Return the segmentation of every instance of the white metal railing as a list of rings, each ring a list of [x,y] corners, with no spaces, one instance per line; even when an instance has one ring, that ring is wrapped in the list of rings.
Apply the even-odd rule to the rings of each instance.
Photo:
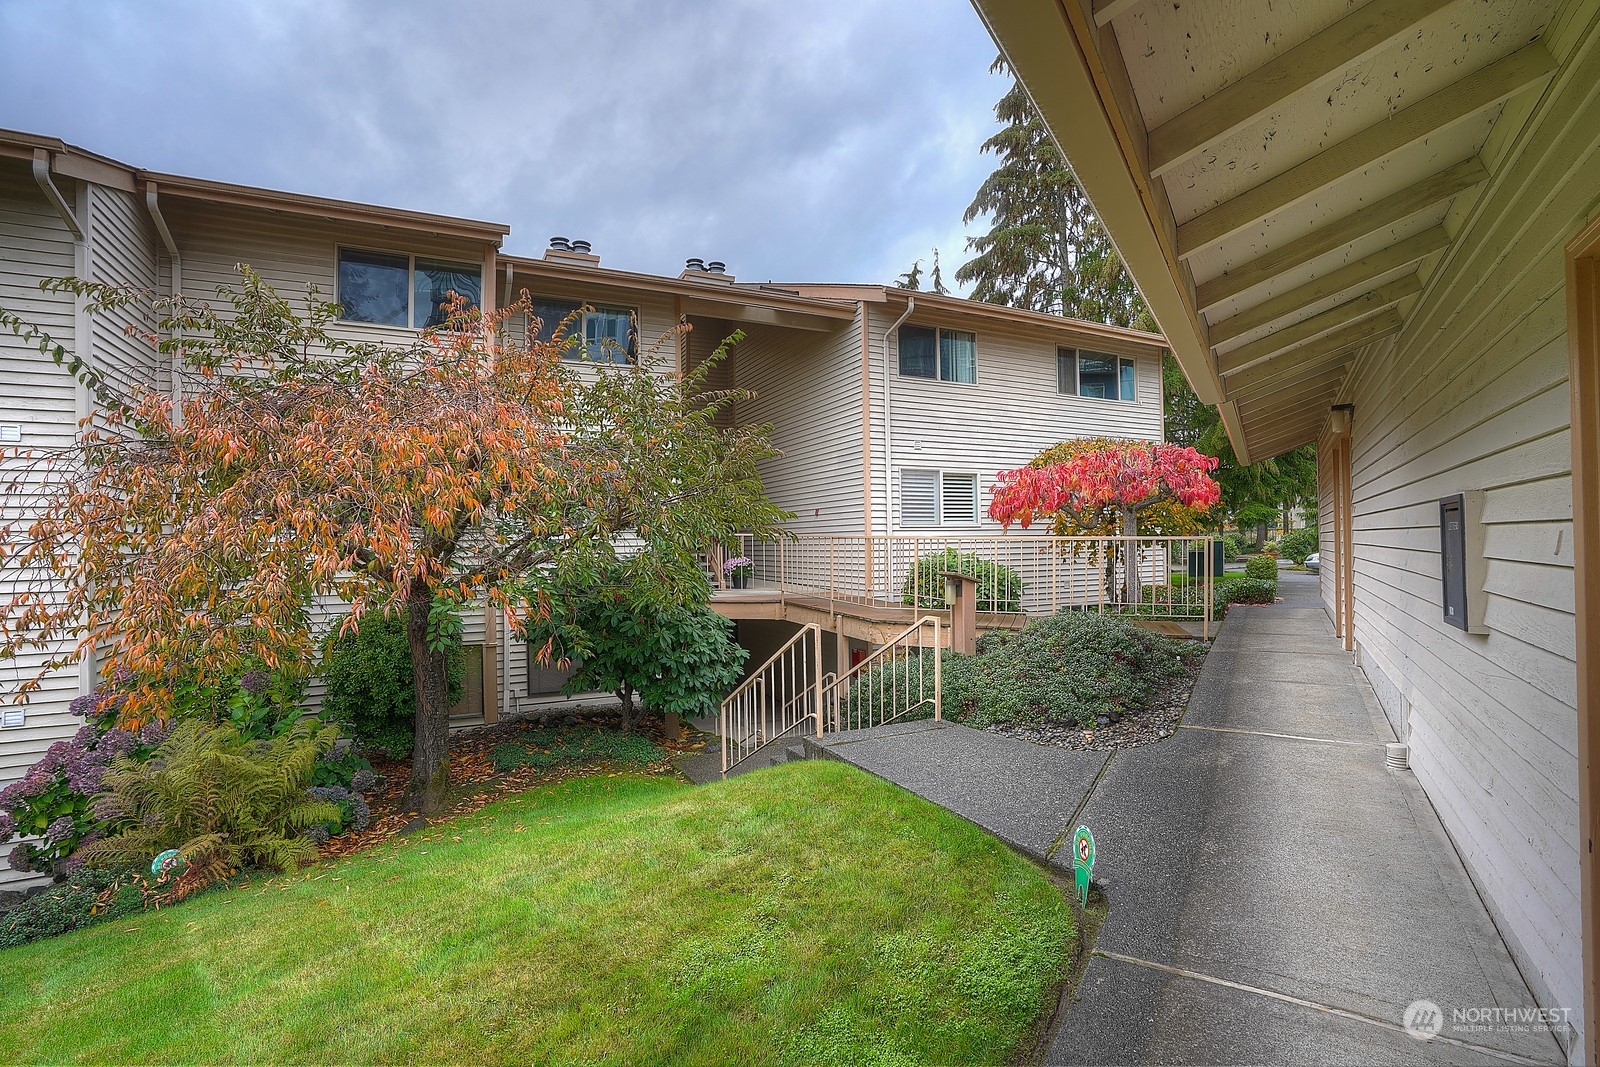
[[[722,702],[719,717],[723,776],[760,749],[778,739],[796,734],[809,723],[819,738],[822,734],[822,717],[816,713],[821,704],[824,683],[821,628],[809,623],[749,676]]]
[[[1208,632],[1212,615],[1213,537],[1138,537],[960,536],[920,535],[805,535],[777,541],[744,540],[740,549],[753,560],[751,587],[854,603],[903,605],[923,609],[945,608],[943,571],[959,570],[979,576],[978,611],[987,614],[1049,615],[1064,608],[1118,610],[1147,617],[1204,620]]]
[[[822,727],[828,731],[861,729],[877,726],[920,712],[930,712],[935,721],[942,718],[942,623],[938,616],[923,616],[886,642],[844,674],[826,679],[821,691]]]

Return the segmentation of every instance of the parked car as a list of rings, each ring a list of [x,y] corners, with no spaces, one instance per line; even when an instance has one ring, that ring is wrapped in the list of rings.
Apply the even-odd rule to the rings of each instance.
[[[1305,558],[1304,563],[1305,568],[1313,573],[1320,573],[1320,553],[1315,552],[1310,554]]]

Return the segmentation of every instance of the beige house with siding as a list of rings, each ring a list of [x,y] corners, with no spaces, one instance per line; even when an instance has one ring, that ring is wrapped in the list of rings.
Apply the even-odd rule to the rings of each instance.
[[[1592,0],[1318,0],[1302,3],[1172,3],[1165,0],[975,0],[975,6],[1068,157],[1202,400],[1217,405],[1239,456],[1258,461],[1305,443],[1319,444],[1322,594],[1342,643],[1367,676],[1413,767],[1542,1007],[1573,1012],[1572,1061],[1600,1063],[1600,888],[1595,879],[1600,702],[1600,174],[1600,4]]]
[[[407,342],[450,289],[492,308],[527,292],[539,317],[551,323],[587,306],[578,326],[597,355],[606,340],[668,374],[698,364],[736,329],[746,334],[708,383],[752,392],[728,416],[738,422],[769,424],[784,455],[763,464],[763,481],[801,536],[999,535],[984,513],[996,471],[1022,465],[1043,447],[1080,434],[1156,439],[1162,435],[1160,336],[878,286],[749,283],[696,261],[676,277],[612,270],[581,242],[558,242],[537,258],[502,254],[504,225],[200,180],[134,168],[48,137],[0,130],[0,306],[28,317],[121,387],[173,388],[172,368],[125,328],[155,331],[138,310],[91,316],[71,293],[41,293],[39,280],[68,274],[209,301],[245,262],[291,301],[311,286],[346,309],[333,331],[354,340]],[[88,392],[35,347],[7,333],[0,340],[0,448],[67,446],[91,407]],[[456,710],[458,725],[478,724],[539,705],[561,703],[562,672],[542,667],[486,613],[468,618],[469,692]],[[0,784],[16,779],[53,743],[81,725],[67,704],[95,681],[93,663],[55,673],[26,705],[5,704],[0,727]],[[770,615],[740,620],[741,637],[756,654],[796,626]],[[0,691],[13,689],[39,665],[26,659],[0,664]],[[20,877],[0,865],[0,890]]]

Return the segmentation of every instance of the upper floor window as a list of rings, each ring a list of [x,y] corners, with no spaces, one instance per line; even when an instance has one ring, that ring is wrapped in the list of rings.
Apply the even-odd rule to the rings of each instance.
[[[569,336],[582,337],[582,344],[569,346],[562,354],[567,359],[622,364],[633,362],[637,354],[637,336],[634,327],[635,313],[633,309],[613,307],[593,307],[577,316],[569,327]],[[550,341],[565,322],[584,306],[576,302],[557,298],[533,297],[532,302],[532,315],[541,321],[535,336],[537,340]]]
[[[904,324],[898,332],[899,374],[906,376],[973,384],[976,379],[975,335],[969,332]]]
[[[481,274],[478,266],[434,260],[408,255],[343,248],[338,250],[337,295],[342,320],[422,329],[444,324],[451,292],[464,297],[470,307],[478,307],[481,297]]]
[[[1058,348],[1058,390],[1061,394],[1133,402],[1137,400],[1135,361],[1089,350]]]

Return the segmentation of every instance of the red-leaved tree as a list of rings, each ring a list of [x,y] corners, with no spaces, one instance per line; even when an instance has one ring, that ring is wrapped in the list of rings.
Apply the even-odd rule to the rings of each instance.
[[[1038,519],[1053,521],[1062,532],[1104,535],[1105,516],[1116,515],[1121,537],[1137,538],[1141,514],[1160,507],[1169,514],[1172,504],[1196,513],[1212,508],[1220,499],[1220,487],[1210,475],[1219,461],[1192,448],[1165,443],[1105,440],[1072,455],[1061,461],[1000,472],[991,493],[989,516],[1008,528],[1014,523],[1026,528]],[[1138,600],[1136,568],[1127,567],[1130,600]]]

